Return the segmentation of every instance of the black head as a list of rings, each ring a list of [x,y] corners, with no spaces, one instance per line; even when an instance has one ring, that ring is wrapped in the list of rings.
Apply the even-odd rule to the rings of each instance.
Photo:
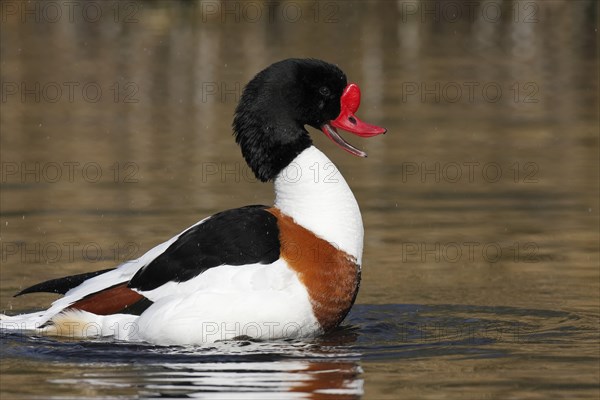
[[[262,181],[271,180],[299,154],[311,145],[312,141],[305,127],[307,125],[320,129],[323,124],[335,119],[340,113],[340,100],[347,83],[345,74],[336,66],[319,60],[311,59],[288,59],[273,64],[256,75],[245,88],[234,117],[233,127],[236,141],[240,146],[245,159],[257,177]]]
[[[338,145],[345,150],[357,156],[366,157],[365,153],[346,142],[338,133],[336,127],[363,137],[369,137],[385,133],[385,129],[362,122],[354,114],[360,105],[360,90],[356,84],[347,85],[346,76],[337,66],[319,60],[311,59],[288,59],[273,64],[256,75],[247,85],[236,110],[233,124],[234,134],[245,159],[257,177],[263,181],[274,179],[292,160],[304,150],[312,145],[312,141],[304,125],[320,129]]]

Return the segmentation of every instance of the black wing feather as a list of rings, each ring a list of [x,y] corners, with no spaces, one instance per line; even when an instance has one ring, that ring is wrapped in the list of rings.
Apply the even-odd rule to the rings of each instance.
[[[268,264],[277,260],[280,255],[279,231],[276,217],[266,210],[267,206],[248,206],[222,212],[214,215],[203,223],[195,226],[186,231],[160,255],[135,274],[128,284],[130,288],[146,291],[152,290],[170,281],[181,282],[194,278],[208,269],[222,265],[240,265],[256,263]]]
[[[71,289],[79,285],[85,281],[101,274],[114,270],[114,268],[107,269],[93,272],[79,274],[45,281],[29,287],[14,295],[15,297],[30,293],[41,292],[63,294],[63,295]]]

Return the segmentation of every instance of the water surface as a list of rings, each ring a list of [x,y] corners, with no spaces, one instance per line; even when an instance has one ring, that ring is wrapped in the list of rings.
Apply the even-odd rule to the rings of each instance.
[[[1,259],[0,311],[14,313],[46,307],[54,295],[13,298],[14,293],[41,280],[106,268],[136,256],[213,212],[248,204],[272,204],[272,185],[257,182],[246,167],[231,136],[231,117],[244,84],[266,65],[286,57],[316,57],[337,63],[364,91],[359,117],[389,129],[386,136],[363,140],[347,134],[346,138],[370,154],[364,161],[347,155],[316,131],[313,141],[339,166],[361,206],[366,231],[362,286],[355,306],[342,327],[328,336],[304,342],[228,342],[195,348],[162,347],[109,341],[78,341],[13,334],[1,336],[1,398],[302,398],[597,398],[599,394],[598,121],[598,7],[594,1],[452,2],[461,11],[456,18],[443,2],[280,2],[271,20],[265,11],[257,20],[232,1],[228,13],[205,8],[218,2],[125,2],[102,5],[102,17],[93,23],[77,13],[54,20],[41,13],[38,21],[20,14],[21,1],[2,8],[1,65]],[[299,19],[288,13],[301,8]],[[491,14],[499,4],[501,15]]]

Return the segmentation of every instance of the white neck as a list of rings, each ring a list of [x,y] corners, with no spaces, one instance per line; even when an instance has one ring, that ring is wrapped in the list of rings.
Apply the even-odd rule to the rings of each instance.
[[[319,237],[329,242],[355,258],[358,265],[361,265],[364,232],[360,210],[352,192],[336,166],[320,151],[312,145],[298,155],[286,168],[281,171],[275,180],[275,207],[294,219],[296,223],[312,231]]]

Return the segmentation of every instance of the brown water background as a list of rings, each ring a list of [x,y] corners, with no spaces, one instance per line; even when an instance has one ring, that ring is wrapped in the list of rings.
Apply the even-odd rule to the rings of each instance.
[[[169,349],[104,342],[85,343],[8,335],[2,337],[1,398],[95,398],[204,396],[285,398],[292,394],[318,398],[599,398],[599,301],[598,4],[594,1],[315,1],[29,2],[1,2],[0,74],[1,246],[0,311],[14,313],[46,307],[54,295],[11,296],[19,290],[42,280],[106,268],[135,257],[213,212],[249,204],[272,204],[272,185],[255,181],[231,136],[231,117],[245,83],[268,64],[287,57],[316,57],[338,64],[364,92],[359,117],[389,129],[386,136],[364,140],[346,135],[347,139],[368,152],[369,159],[351,158],[315,130],[313,140],[341,169],[361,205],[366,232],[362,287],[356,305],[340,332],[308,343],[248,344],[202,349]]]

